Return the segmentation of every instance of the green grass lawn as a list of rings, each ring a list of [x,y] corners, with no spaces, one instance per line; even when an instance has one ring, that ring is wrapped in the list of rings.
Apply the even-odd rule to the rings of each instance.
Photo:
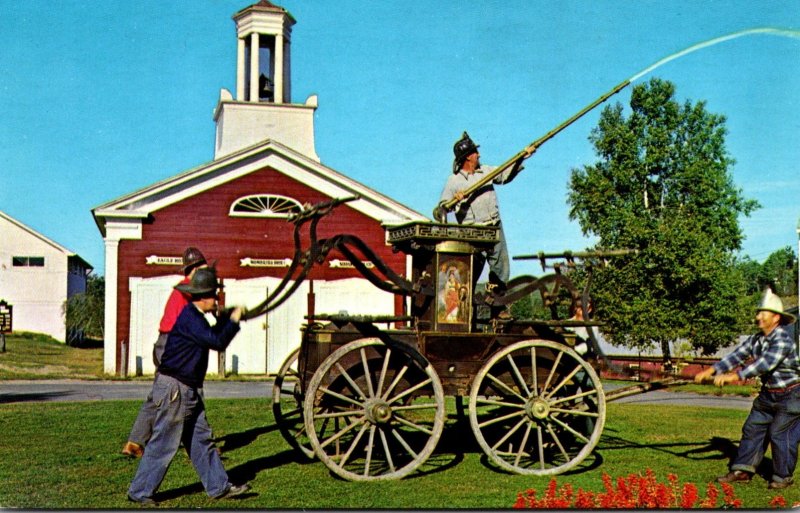
[[[103,351],[102,347],[86,348],[78,348],[69,346],[43,334],[23,332],[16,332],[6,336],[6,351],[0,354],[0,380],[25,380],[70,379],[95,380],[103,379],[152,381],[153,375],[137,377],[133,376],[122,378],[115,375],[103,374]],[[269,378],[265,375],[250,375],[221,377],[215,373],[211,373],[205,378],[210,381],[225,379],[240,381],[262,381]]]
[[[112,377],[103,375],[103,348],[76,348],[57,341],[46,335],[36,333],[16,332],[6,336],[6,351],[0,354],[0,380],[19,379],[99,379]]]
[[[253,492],[240,499],[217,501],[207,498],[184,452],[178,453],[156,498],[167,508],[349,509],[409,508],[434,509],[450,508],[483,509],[511,508],[518,493],[534,487],[542,494],[551,478],[510,475],[491,467],[478,447],[469,428],[451,417],[432,457],[412,477],[389,482],[348,482],[334,477],[320,461],[302,462],[289,448],[274,424],[270,404],[266,399],[208,400],[209,418],[233,482],[250,481]],[[60,509],[131,508],[125,493],[139,463],[118,454],[137,412],[140,401],[0,404],[0,507]],[[726,471],[729,459],[735,452],[746,411],[669,406],[632,405],[609,402],[607,423],[597,450],[576,470],[556,477],[559,485],[570,483],[574,488],[601,492],[603,472],[615,478],[652,469],[661,482],[670,473],[677,474],[680,482],[694,482],[703,496],[707,484]],[[736,491],[747,509],[767,508],[771,499],[781,493],[789,506],[800,499],[800,484],[780,492],[768,491],[763,477],[757,477],[748,485],[736,485]]]

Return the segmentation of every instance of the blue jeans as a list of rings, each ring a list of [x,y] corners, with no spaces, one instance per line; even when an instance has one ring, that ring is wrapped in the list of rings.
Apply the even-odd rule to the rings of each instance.
[[[147,444],[151,436],[154,421],[157,410],[156,404],[153,402],[152,390],[147,396],[138,413],[129,435],[128,440],[137,444],[143,447]]]
[[[730,469],[755,473],[769,443],[772,449],[773,467],[772,481],[779,482],[791,479],[796,465],[798,454],[798,433],[800,426],[800,386],[782,393],[774,393],[763,389],[754,401],[751,411],[742,428],[742,437],[736,458]]]
[[[487,255],[487,260],[489,264],[490,271],[493,271],[498,278],[505,284],[509,281],[510,273],[510,264],[506,240],[504,234],[501,223],[499,221],[497,224],[499,235],[499,240],[495,245],[492,252]]]
[[[211,430],[206,419],[203,401],[197,389],[188,386],[169,376],[158,374],[154,380],[152,393],[153,401],[157,408],[152,435],[146,447],[135,476],[130,485],[128,495],[135,500],[152,498],[163,480],[168,468],[182,441],[207,494],[211,497],[218,497],[227,492],[231,485],[220,458],[211,440]]]
[[[142,405],[128,437],[128,440],[144,447],[150,438],[152,431],[157,408],[153,400],[153,395],[151,391]],[[153,361],[156,368],[157,369],[167,341],[168,333],[159,333],[159,336],[154,346],[153,353]],[[156,378],[158,373],[156,369]]]

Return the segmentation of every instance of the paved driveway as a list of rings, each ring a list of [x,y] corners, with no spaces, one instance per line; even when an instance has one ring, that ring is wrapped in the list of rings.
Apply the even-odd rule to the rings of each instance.
[[[0,403],[51,401],[86,401],[132,399],[144,399],[151,389],[152,381],[93,381],[71,380],[20,380],[18,381],[0,381]],[[204,386],[206,398],[238,398],[271,397],[272,381],[249,382],[229,381],[206,381]]]
[[[653,404],[654,405],[679,405],[701,407],[723,408],[748,410],[752,407],[753,398],[734,396],[716,396],[704,394],[699,394],[679,392],[671,392],[667,390],[657,390],[642,394],[625,397],[616,400],[613,402],[628,403]]]
[[[0,381],[0,404],[25,402],[62,401],[83,401],[137,399],[144,400],[151,387],[151,381],[92,381],[70,380],[22,380],[18,381]],[[682,405],[750,410],[752,398],[728,396],[716,396],[675,392],[662,389],[618,399],[613,402],[667,405]],[[272,381],[247,382],[231,381],[207,381],[204,386],[206,398],[242,398],[271,397]],[[610,390],[620,385],[607,385],[605,390]]]

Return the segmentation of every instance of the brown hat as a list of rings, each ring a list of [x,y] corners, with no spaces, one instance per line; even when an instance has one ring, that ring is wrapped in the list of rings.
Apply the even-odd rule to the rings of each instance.
[[[214,295],[220,287],[216,274],[215,268],[203,268],[197,270],[188,284],[177,284],[174,288],[182,292],[195,296]]]
[[[199,265],[206,264],[206,260],[204,256],[200,251],[200,250],[194,247],[188,247],[183,254],[182,260],[183,270],[184,274],[188,274],[191,269]]]

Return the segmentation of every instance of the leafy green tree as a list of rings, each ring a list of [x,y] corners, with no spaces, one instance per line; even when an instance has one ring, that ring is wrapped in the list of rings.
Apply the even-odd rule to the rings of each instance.
[[[104,277],[90,274],[87,279],[87,290],[83,293],[75,294],[66,301],[63,308],[65,314],[67,333],[67,344],[72,345],[81,345],[88,339],[104,339],[104,307],[105,285]]]
[[[597,316],[608,322],[603,334],[616,344],[643,349],[659,344],[666,363],[670,359],[669,342],[684,338],[707,353],[729,343],[741,330],[744,282],[733,255],[744,239],[738,223],[739,214],[748,215],[759,206],[756,201],[745,199],[733,183],[729,170],[734,162],[725,149],[725,117],[707,112],[703,101],[679,103],[675,98],[675,86],[667,81],[656,79],[633,87],[629,115],[625,115],[622,104],[606,106],[590,139],[600,160],[571,172],[569,195],[570,218],[578,220],[584,234],[598,236],[597,249],[635,248],[639,254],[612,259],[610,267],[596,269],[592,289]]]
[[[758,262],[753,260],[749,256],[745,256],[737,261],[736,265],[738,269],[742,274],[746,289],[745,290],[745,294],[749,296],[754,295],[761,294],[764,284],[762,276],[762,266]]]
[[[789,245],[770,254],[761,266],[761,270],[759,283],[761,291],[765,286],[770,286],[777,295],[784,297],[788,297],[797,296],[797,281],[798,263],[794,251]]]

